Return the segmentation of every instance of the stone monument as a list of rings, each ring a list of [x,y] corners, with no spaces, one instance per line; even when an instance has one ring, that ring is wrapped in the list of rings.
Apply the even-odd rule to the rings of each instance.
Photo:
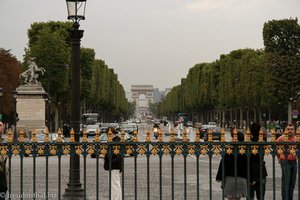
[[[45,118],[46,98],[47,94],[43,88],[40,82],[37,80],[39,76],[38,72],[41,72],[42,76],[45,72],[45,69],[41,67],[40,68],[36,65],[35,61],[32,57],[28,62],[29,66],[28,69],[21,73],[19,77],[24,80],[24,84],[19,86],[16,90],[18,95],[16,101],[16,111],[18,114],[19,121],[17,123],[17,134],[22,128],[25,132],[35,130],[39,133],[46,129],[45,122]]]

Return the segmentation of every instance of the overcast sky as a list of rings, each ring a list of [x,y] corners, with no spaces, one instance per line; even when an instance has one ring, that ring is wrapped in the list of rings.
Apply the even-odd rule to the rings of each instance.
[[[178,85],[181,79],[186,77],[189,69],[198,63],[207,62],[212,62],[218,59],[221,54],[227,54],[236,49],[251,48],[256,49],[263,48],[262,28],[265,22],[274,19],[299,18],[300,12],[300,0],[295,0],[87,0],[86,15],[86,20],[80,22],[80,28],[84,30],[84,35],[81,43],[83,47],[95,49],[97,59],[103,59],[109,67],[113,68],[125,90],[129,91],[132,84],[150,84],[161,90]],[[62,21],[67,21],[67,8],[64,0],[0,0],[0,16],[1,20],[0,39],[0,48],[11,49],[11,53],[16,56],[18,60],[23,61],[24,49],[28,44],[27,31],[33,22]]]

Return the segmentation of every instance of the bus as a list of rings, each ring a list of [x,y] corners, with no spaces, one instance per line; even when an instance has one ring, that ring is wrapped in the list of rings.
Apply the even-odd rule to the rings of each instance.
[[[99,114],[97,113],[86,113],[82,115],[82,123],[83,125],[87,125],[94,124],[98,122]]]

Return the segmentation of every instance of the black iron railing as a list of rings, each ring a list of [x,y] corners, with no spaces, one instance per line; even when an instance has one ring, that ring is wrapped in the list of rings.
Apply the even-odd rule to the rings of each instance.
[[[163,141],[161,133],[157,142],[150,141],[150,133],[146,131],[146,141],[142,142],[137,141],[137,135],[135,131],[132,142],[124,142],[124,132],[120,142],[112,142],[110,134],[107,142],[100,142],[98,131],[93,142],[88,141],[84,132],[81,142],[74,142],[74,134],[71,130],[70,141],[62,143],[60,130],[57,142],[50,142],[46,132],[45,142],[40,143],[36,142],[34,132],[31,142],[25,142],[22,131],[18,142],[13,142],[10,134],[6,143],[0,143],[0,155],[7,156],[8,164],[8,199],[63,199],[62,195],[68,182],[69,156],[80,156],[80,172],[81,182],[84,193],[84,199],[111,199],[110,172],[103,169],[103,158],[107,152],[111,151],[115,154],[120,154],[123,160],[122,164],[123,172],[121,176],[121,190],[123,199],[181,199],[224,199],[224,194],[220,184],[215,179],[220,160],[227,154],[231,154],[235,157],[240,154],[247,156],[248,162],[247,176],[250,177],[250,164],[249,160],[252,153],[265,160],[268,172],[266,194],[265,199],[281,199],[281,170],[277,160],[278,154],[294,154],[299,159],[300,153],[299,132],[297,136],[297,142],[287,142],[287,137],[283,143],[275,142],[275,133],[272,134],[272,141],[268,142],[262,140],[262,133],[258,142],[250,142],[249,130],[245,135],[245,142],[237,142],[236,132],[232,142],[225,142],[224,130],[222,133],[220,142],[213,142],[210,134],[207,142],[201,142],[197,132],[195,142],[188,141],[186,132],[184,132],[182,141],[175,141],[174,133],[171,131],[170,141]],[[298,178],[294,194],[299,200],[300,180],[299,173],[300,167],[298,162]],[[263,175],[260,168],[259,174]]]

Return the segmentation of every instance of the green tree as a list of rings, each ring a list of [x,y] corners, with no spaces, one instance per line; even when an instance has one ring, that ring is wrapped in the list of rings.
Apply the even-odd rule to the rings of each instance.
[[[267,88],[266,92],[268,95],[266,99],[269,99],[267,107],[271,108],[277,106],[278,102],[282,102],[285,106],[290,98],[295,96],[300,90],[300,26],[298,23],[298,18],[292,19],[275,20],[269,21],[264,24],[263,32],[263,36],[266,54],[266,88]]]
[[[19,76],[19,75],[21,71],[21,64],[10,52],[10,50],[6,50],[2,48],[0,48],[0,86],[3,90],[3,95],[0,99],[0,114],[2,114],[2,118],[1,121],[12,123],[13,119],[12,120],[12,115],[15,110],[14,104],[14,100],[12,96],[12,92],[20,85]]]

